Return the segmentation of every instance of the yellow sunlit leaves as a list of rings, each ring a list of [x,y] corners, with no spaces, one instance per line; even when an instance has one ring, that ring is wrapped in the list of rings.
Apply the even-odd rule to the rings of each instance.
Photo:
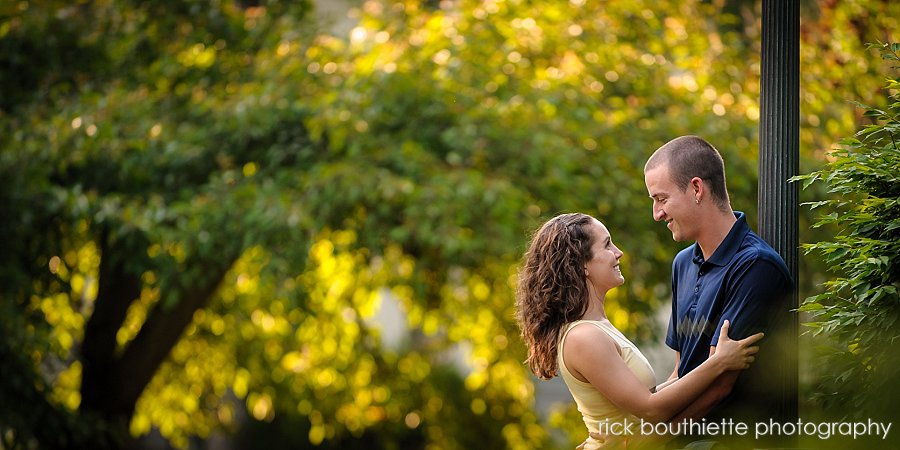
[[[53,256],[50,260],[48,265],[51,273],[56,274],[59,272],[61,264],[61,259],[57,256]]]
[[[465,385],[467,389],[471,391],[475,391],[484,387],[488,380],[487,374],[479,371],[480,372],[474,372],[468,375],[465,380]]]
[[[748,105],[746,109],[746,114],[747,118],[753,121],[758,121],[760,116],[760,112],[758,107],[754,105]]]
[[[481,398],[476,398],[471,401],[470,407],[473,413],[480,415],[484,414],[487,409],[486,402]]]
[[[186,66],[191,67],[191,66],[203,69],[210,67],[215,62],[216,56],[216,48],[213,46],[206,46],[200,42],[179,53],[177,58],[180,63]]]
[[[248,408],[251,414],[256,420],[265,421],[271,421],[274,417],[274,411],[271,397],[267,394],[249,394],[247,401]]]
[[[152,424],[149,416],[140,413],[136,413],[130,424],[129,429],[131,435],[135,436],[139,436],[147,434],[151,430]]]
[[[570,50],[565,52],[560,63],[560,68],[563,74],[570,76],[578,76],[584,70],[585,66],[576,54]]]
[[[66,252],[64,256],[53,256],[48,260],[47,270],[61,281],[66,282],[68,290],[45,296],[34,296],[30,299],[29,308],[40,313],[53,330],[50,336],[51,351],[56,352],[56,358],[69,362],[54,373],[51,397],[66,407],[73,410],[77,408],[81,400],[79,391],[81,374],[81,364],[71,356],[71,352],[77,343],[83,339],[85,320],[82,310],[90,305],[96,300],[98,289],[97,280],[100,256],[96,245],[92,242],[86,242],[76,248]],[[37,355],[40,359],[50,355]]]
[[[149,132],[149,137],[152,138],[158,138],[162,131],[162,125],[158,123],[155,123],[151,128]]]
[[[239,369],[234,376],[232,387],[235,394],[238,398],[243,398],[247,396],[250,377],[250,373],[245,369]]]
[[[146,318],[148,312],[151,306],[159,300],[159,287],[152,285],[145,285],[141,290],[140,298],[129,306],[125,319],[121,328],[117,331],[116,338],[118,346],[121,348],[137,335]]]
[[[610,319],[611,322],[615,324],[616,327],[624,329],[628,329],[629,325],[629,315],[627,311],[623,309],[617,309],[613,315]]]
[[[321,444],[325,437],[326,433],[326,427],[320,424],[316,424],[311,427],[308,435],[310,443],[314,445],[318,445]]]
[[[282,41],[278,46],[276,52],[276,53],[279,57],[283,57],[288,55],[291,51],[291,43],[287,41]]]
[[[206,412],[206,400],[213,404],[219,403],[215,395],[204,395],[204,385],[209,383],[209,376],[206,371],[222,364],[221,353],[211,351],[202,353],[197,351],[197,342],[180,342],[173,352],[172,359],[177,360],[183,359],[185,353],[192,353],[193,365],[185,368],[185,373],[180,376],[182,383],[165,382],[165,377],[171,373],[171,364],[167,363],[152,381],[148,389],[151,395],[143,395],[139,400],[130,427],[131,433],[136,436],[146,433],[154,426],[177,448],[186,448],[188,436],[184,431],[190,429],[194,435],[207,436],[213,426],[207,415],[216,413],[215,409]]]
[[[70,365],[57,376],[52,395],[53,398],[70,410],[76,410],[80,404],[81,399],[80,392],[80,384],[82,369],[80,361],[75,361]]]
[[[411,353],[400,359],[397,366],[400,373],[407,377],[412,381],[420,381],[426,377],[429,373],[431,368],[429,362],[424,359],[418,353]]]
[[[433,336],[438,333],[441,322],[440,317],[437,316],[437,314],[426,314],[421,324],[421,328],[423,333],[427,336]]]
[[[290,326],[284,317],[273,315],[261,309],[253,310],[250,315],[252,323],[264,334],[286,335],[290,333]]]
[[[393,397],[390,388],[373,384],[373,375],[378,369],[375,359],[360,350],[361,323],[378,312],[382,290],[397,273],[412,273],[412,262],[395,249],[389,250],[377,261],[369,263],[365,251],[349,250],[356,239],[354,232],[325,232],[311,245],[309,270],[284,285],[289,289],[304,289],[312,315],[289,306],[290,302],[275,291],[263,270],[269,257],[260,249],[251,247],[235,265],[223,283],[221,297],[222,304],[239,305],[246,310],[246,319],[235,323],[233,315],[225,315],[212,308],[197,312],[184,340],[173,350],[172,365],[167,364],[148,390],[153,397],[142,397],[132,427],[132,433],[146,432],[148,422],[158,427],[161,434],[180,443],[185,429],[202,436],[211,418],[221,421],[233,420],[233,406],[222,399],[227,387],[246,407],[251,416],[258,420],[273,420],[279,402],[293,402],[297,411],[311,418],[310,440],[320,442],[335,433],[335,421],[352,430],[361,430],[378,421],[403,419],[405,412],[384,406]],[[259,384],[259,370],[240,367],[217,347],[234,340],[256,347],[254,362],[271,368],[271,381],[289,386],[294,394],[280,399]],[[416,354],[397,363],[412,380],[422,380],[429,375],[430,364]],[[328,416],[312,408],[326,398],[333,401],[345,397],[345,403]],[[196,400],[179,404],[166,400],[177,391]],[[177,378],[179,373],[192,381],[189,386],[173,388],[184,383],[166,383],[166,379]],[[192,422],[179,429],[179,422],[188,418]],[[370,336],[378,336],[375,328],[368,331]]]
[[[432,61],[439,66],[446,65],[450,59],[452,53],[447,49],[442,49],[436,52],[432,58]]]
[[[295,351],[285,353],[281,360],[281,367],[296,374],[302,373],[309,368],[309,365],[302,353]]]
[[[227,403],[221,403],[216,408],[216,415],[219,422],[227,426],[229,426],[233,424],[235,420],[235,411],[233,406]]]
[[[171,242],[163,245],[155,243],[148,246],[147,251],[148,256],[152,257],[156,257],[164,252],[173,257],[179,263],[183,262],[186,257],[186,250],[182,244],[175,242]]]
[[[257,168],[256,164],[252,162],[245,163],[242,169],[242,172],[245,177],[251,177],[256,174]]]
[[[215,335],[218,336],[222,335],[226,329],[226,324],[225,320],[220,317],[216,317],[211,320],[209,324],[210,331]]]
[[[307,416],[311,413],[312,409],[312,404],[308,399],[303,399],[298,402],[297,406],[297,410],[301,415]]]
[[[414,411],[406,415],[404,422],[408,428],[416,428],[420,425],[422,418],[418,412]]]
[[[357,45],[361,44],[366,40],[368,33],[366,29],[361,26],[357,26],[351,30],[350,37],[350,42]]]

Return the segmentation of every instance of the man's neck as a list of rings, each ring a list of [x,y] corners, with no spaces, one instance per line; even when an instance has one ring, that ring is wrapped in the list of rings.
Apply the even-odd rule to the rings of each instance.
[[[704,260],[708,260],[714,253],[727,236],[730,231],[737,220],[732,210],[730,208],[726,211],[716,210],[702,218],[705,224],[698,237],[697,242],[700,247]]]

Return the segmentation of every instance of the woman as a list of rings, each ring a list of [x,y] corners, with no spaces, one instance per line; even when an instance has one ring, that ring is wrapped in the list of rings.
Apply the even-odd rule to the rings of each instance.
[[[595,435],[616,435],[625,423],[635,423],[641,420],[659,422],[671,418],[693,401],[724,371],[748,368],[758,348],[752,345],[762,337],[761,333],[736,342],[727,337],[728,321],[723,325],[715,352],[708,360],[685,376],[672,382],[664,389],[654,388],[655,378],[652,368],[640,351],[607,320],[604,305],[605,293],[625,282],[618,265],[623,254],[613,243],[606,227],[588,214],[561,214],[546,222],[534,235],[525,254],[516,294],[517,320],[528,348],[528,364],[533,373],[546,380],[560,373],[573,396],[589,432]],[[586,450],[601,448],[601,441],[590,437],[583,445]],[[634,425],[630,430],[636,435],[640,434]]]

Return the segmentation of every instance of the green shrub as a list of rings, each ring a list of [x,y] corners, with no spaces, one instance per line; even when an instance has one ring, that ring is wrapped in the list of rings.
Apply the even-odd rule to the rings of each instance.
[[[804,204],[823,211],[815,226],[831,225],[839,230],[832,240],[803,245],[806,252],[818,254],[835,276],[823,285],[824,291],[805,300],[799,310],[810,313],[812,321],[805,324],[827,344],[822,352],[823,370],[813,400],[823,406],[826,414],[845,418],[891,417],[900,393],[895,381],[900,378],[900,322],[900,195],[900,84],[897,77],[900,43],[869,45],[880,49],[882,57],[891,67],[892,73],[887,78],[887,107],[882,109],[860,105],[872,121],[852,137],[841,140],[824,169],[794,179],[803,181],[804,189],[816,181],[825,183],[831,199]]]

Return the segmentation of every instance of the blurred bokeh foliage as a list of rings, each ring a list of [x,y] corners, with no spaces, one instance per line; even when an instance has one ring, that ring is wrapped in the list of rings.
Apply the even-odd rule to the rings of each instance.
[[[117,447],[154,429],[177,448],[223,434],[240,445],[297,448],[569,448],[583,438],[582,424],[570,404],[546,420],[534,406],[534,388],[512,314],[516,266],[531,231],[556,212],[584,211],[604,220],[625,252],[623,271],[629,281],[608,300],[611,320],[641,343],[660,339],[650,313],[667,302],[671,256],[681,247],[651,217],[641,169],[650,152],[677,134],[700,134],[724,154],[734,206],[755,222],[759,68],[759,1],[534,2],[513,0],[419,2],[414,0],[352,2],[350,33],[334,33],[316,21],[313,2],[175,0],[170,2],[20,0],[0,6],[0,230],[5,238],[0,256],[0,435],[3,448]],[[801,165],[816,168],[838,137],[851,134],[863,119],[847,98],[878,106],[886,101],[874,58],[867,58],[864,45],[899,29],[900,3],[861,0],[850,2],[803,2]],[[801,296],[826,277],[813,262],[801,268]],[[386,326],[381,313],[395,304],[401,323]],[[818,240],[805,225],[800,239]]]

